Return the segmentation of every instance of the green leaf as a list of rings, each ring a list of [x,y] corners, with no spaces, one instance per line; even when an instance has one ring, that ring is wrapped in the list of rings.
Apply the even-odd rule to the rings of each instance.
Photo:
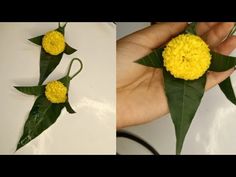
[[[62,58],[63,54],[64,53],[68,54],[68,55],[73,53],[77,50],[71,47],[66,43],[65,51],[60,54],[55,56],[56,55],[51,55],[44,50],[42,46],[41,48],[40,61],[40,76],[38,85],[42,85],[43,83],[47,78],[54,70],[60,62]],[[42,43],[42,39],[44,35],[29,39],[32,42],[36,44],[41,45]],[[60,26],[56,29],[55,30],[63,34],[64,36],[65,30],[66,25],[63,26]]]
[[[151,53],[144,57],[140,59],[135,61],[135,63],[138,63],[142,65],[149,66],[147,67],[162,68],[163,66],[163,60],[162,53],[164,49],[165,48],[158,48],[156,49]]]
[[[64,52],[65,53],[68,55],[72,54],[77,51],[77,50],[73,48],[66,43],[66,44]]]
[[[18,91],[22,91],[21,92],[29,95],[33,95],[38,96],[44,94],[45,90],[45,86],[15,86],[15,87]]]
[[[187,33],[197,35],[196,30],[196,28],[197,22],[192,22],[192,23],[188,25],[189,26],[185,29],[185,33]]]
[[[64,53],[62,53],[58,55],[51,55],[45,52],[45,51],[41,46],[40,63],[40,77],[38,85],[42,85],[42,84],[50,74],[57,66],[60,62],[62,58],[63,54]]]
[[[234,104],[236,105],[236,99],[234,91],[232,86],[230,77],[228,77],[228,78],[224,80],[224,81],[219,84],[220,88],[224,94],[228,99],[230,101]]]
[[[63,83],[67,88],[69,91],[70,77],[68,76],[66,76],[58,80],[59,81]]]
[[[71,80],[69,76],[68,75],[58,80],[61,82],[66,86],[68,90],[66,91],[69,91],[69,87],[70,81]],[[66,110],[70,113],[76,113],[71,106],[68,101],[68,98],[67,100],[64,104],[66,108]]]
[[[35,37],[28,40],[38,45],[42,45],[42,40],[44,36],[45,35],[40,35],[42,36]]]
[[[72,114],[75,113],[76,113],[71,106],[68,101],[66,103],[65,101],[65,106],[67,111]]]
[[[186,135],[191,123],[198,108],[204,93],[204,91],[206,80],[206,75],[204,75],[200,78],[196,80],[188,81],[181,79],[174,78],[171,74],[164,69],[163,68],[164,79],[165,91],[167,98],[170,112],[173,123],[174,123],[176,136],[176,154],[180,154],[183,144]]]
[[[30,39],[28,40],[38,45],[42,45],[42,40],[44,36],[45,35],[40,35],[42,36],[38,36]],[[64,25],[64,27],[60,27],[56,29],[55,30],[63,34],[64,36],[65,27]]]
[[[213,51],[211,51],[212,58],[211,60],[211,64],[209,68],[210,71],[214,71],[219,72],[225,71],[229,69],[234,67],[236,63],[236,57],[228,56],[217,53]]]
[[[30,112],[27,120],[24,126],[24,129],[23,134],[20,139],[17,146],[17,150],[25,145],[38,136],[45,130],[52,125],[56,121],[60,114],[62,109],[64,108],[64,104],[54,104],[47,100],[46,96],[40,95],[36,100]]]
[[[64,27],[60,27],[55,30],[63,34],[64,36],[65,30],[65,25]]]

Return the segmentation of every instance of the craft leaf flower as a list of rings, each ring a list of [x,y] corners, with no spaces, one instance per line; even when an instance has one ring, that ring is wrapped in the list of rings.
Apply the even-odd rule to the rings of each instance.
[[[51,102],[54,103],[65,103],[65,102],[67,99],[67,89],[63,84],[62,82],[58,81],[53,81],[49,82],[46,86],[45,94],[47,99]]]
[[[42,43],[42,45],[45,51],[50,54],[53,55],[57,55],[61,53],[65,50],[65,40],[63,34],[57,31],[51,31],[47,32],[43,38]]]
[[[210,65],[211,61],[211,57],[210,50],[207,44],[198,36],[190,34],[182,34],[174,38],[169,42],[164,50],[162,55],[164,59],[164,66],[165,66],[167,71],[168,71],[176,78],[178,78],[186,80],[193,80],[197,79],[203,75],[206,72]]]

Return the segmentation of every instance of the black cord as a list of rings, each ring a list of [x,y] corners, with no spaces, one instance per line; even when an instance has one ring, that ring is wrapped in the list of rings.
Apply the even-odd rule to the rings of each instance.
[[[146,148],[154,155],[161,155],[153,148],[155,147],[153,147],[145,141],[139,137],[133,134],[126,131],[117,131],[117,138],[121,137],[130,139],[142,145]],[[117,153],[117,155],[121,155],[119,154]]]

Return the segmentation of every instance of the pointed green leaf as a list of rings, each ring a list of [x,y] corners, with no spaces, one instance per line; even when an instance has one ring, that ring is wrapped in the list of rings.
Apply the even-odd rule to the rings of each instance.
[[[18,143],[17,148],[18,149],[22,147],[38,136],[45,130],[52,125],[56,121],[60,114],[62,109],[64,108],[64,104],[53,104],[49,101],[47,99],[45,96],[41,95],[36,100],[30,112],[27,120],[24,126],[24,129],[23,134],[20,139]]]
[[[68,90],[67,89],[67,93],[69,91],[70,77],[68,76],[66,76],[58,80],[61,82],[66,86]],[[76,113],[71,106],[68,101],[68,98],[67,100],[64,104],[66,108],[66,110],[70,113]]]
[[[229,56],[223,55],[213,51],[211,51],[212,58],[211,60],[211,64],[209,68],[210,71],[214,71],[219,72],[225,71],[229,69],[234,67],[236,63],[236,57]]]
[[[66,46],[64,52],[65,53],[68,55],[72,54],[77,51],[77,50],[73,48],[66,43]]]
[[[65,101],[65,106],[67,111],[69,112],[67,113],[72,113],[70,114],[76,113],[71,106],[68,101],[66,103]]]
[[[165,48],[158,48],[156,49],[151,53],[146,56],[144,56],[144,57],[140,59],[135,61],[135,63],[138,63],[142,65],[149,66],[147,67],[162,68],[163,66],[163,60],[162,53],[164,49]]]
[[[62,53],[58,55],[51,55],[46,52],[45,51],[41,46],[40,63],[40,77],[38,85],[42,85],[42,84],[50,74],[50,73],[54,71],[54,70],[60,62],[62,58],[63,53]]]
[[[63,55],[63,53],[70,54],[74,53],[77,50],[71,47],[66,43],[65,51],[60,54],[55,56],[56,55],[51,55],[46,52],[45,51],[41,46],[40,63],[40,76],[38,85],[42,85],[43,83],[47,78],[50,74],[50,73],[54,71],[54,70],[60,62]],[[29,40],[34,43],[40,45],[42,44],[42,39],[44,35],[43,35],[41,36],[40,36],[30,39]],[[60,26],[56,29],[55,30],[63,34],[64,36],[65,30],[66,25],[63,26]]]
[[[58,26],[60,27],[56,28],[58,29],[56,30],[60,32],[64,35],[66,24],[67,26],[67,22],[63,25],[61,27],[61,23],[59,21]]]
[[[42,40],[44,36],[45,35],[40,35],[42,36],[38,36],[30,39],[28,40],[38,45],[42,45]],[[65,27],[60,27],[56,29],[55,30],[63,34],[64,36],[64,33]]]
[[[65,31],[65,27],[60,27],[55,30],[63,34],[64,36]]]
[[[29,95],[33,95],[38,96],[44,94],[45,90],[45,86],[41,85],[43,86],[15,86],[15,87],[18,91],[22,91],[21,92]]]
[[[191,123],[198,108],[204,93],[204,91],[206,80],[206,75],[204,75],[200,78],[196,80],[188,81],[181,79],[174,78],[171,74],[164,69],[163,68],[164,79],[165,91],[167,98],[170,112],[173,123],[174,123],[176,136],[176,154],[180,154],[183,144],[186,135]]]
[[[234,104],[236,105],[236,99],[234,91],[232,86],[230,77],[228,77],[228,78],[224,80],[224,81],[219,84],[221,90],[228,99],[230,101]]]
[[[69,91],[70,77],[68,76],[66,76],[58,80],[59,81],[63,83],[67,88]]]
[[[185,29],[185,33],[187,33],[197,35],[196,32],[196,28],[197,22],[192,22],[192,23],[188,25],[189,26]]]
[[[40,35],[42,36],[35,37],[28,40],[38,45],[42,45],[42,40],[44,36],[45,35]]]

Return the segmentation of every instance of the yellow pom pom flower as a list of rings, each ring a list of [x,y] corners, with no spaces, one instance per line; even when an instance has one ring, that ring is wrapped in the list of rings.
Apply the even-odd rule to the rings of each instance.
[[[47,32],[43,38],[42,43],[42,45],[45,51],[50,54],[53,55],[57,55],[63,52],[65,48],[65,40],[63,34],[57,31],[49,31],[51,32]]]
[[[181,34],[170,41],[167,45],[162,54],[162,55],[164,59],[164,66],[165,66],[167,71],[168,71],[176,78],[178,78],[186,80],[192,80],[197,79],[203,75],[206,72],[210,65],[211,57],[210,50],[207,44],[198,36],[190,34]]]
[[[54,103],[64,103],[66,101],[67,97],[67,89],[63,84],[62,82],[58,81],[53,81],[49,82],[46,86],[45,94],[47,99],[51,102]]]

